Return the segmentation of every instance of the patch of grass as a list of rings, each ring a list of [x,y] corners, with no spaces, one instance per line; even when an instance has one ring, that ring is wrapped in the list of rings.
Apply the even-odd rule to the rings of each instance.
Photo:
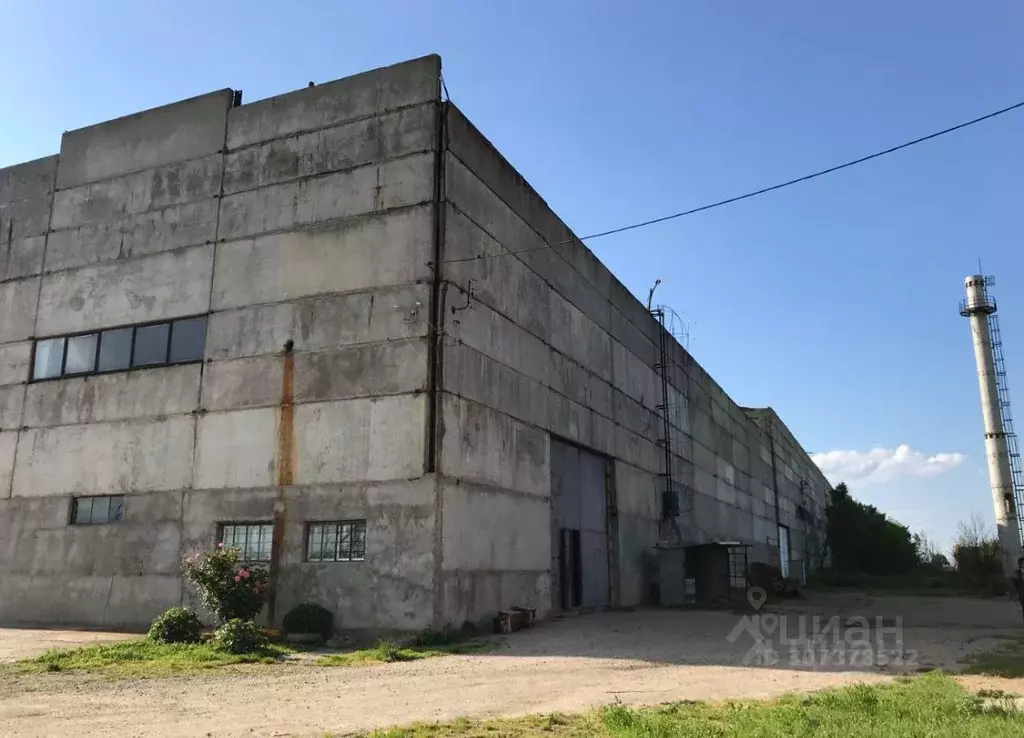
[[[994,738],[1024,735],[1024,716],[1012,700],[993,695],[971,695],[947,675],[937,672],[879,685],[862,684],[806,695],[790,695],[768,702],[678,703],[652,708],[634,709],[618,704],[575,716],[554,715],[487,721],[461,720],[443,724],[423,724],[371,733],[376,738],[448,738],[456,736],[607,736],[613,738],[672,738],[676,736],[753,737],[798,737],[855,738],[931,736],[956,736]]]
[[[279,645],[270,645],[250,654],[230,654],[207,643],[193,644],[168,644],[155,642],[148,639],[136,639],[114,643],[74,648],[51,649],[37,657],[16,663],[17,670],[26,673],[82,671],[100,672],[115,676],[151,676],[187,673],[246,663],[272,663],[292,650]]]
[[[965,673],[1011,678],[1024,677],[1024,638],[1018,637],[998,649],[978,654],[970,658],[970,665],[965,669]]]
[[[321,666],[352,666],[376,663],[387,663],[418,660],[448,655],[478,652],[487,648],[487,644],[480,642],[464,642],[423,646],[418,645],[402,646],[389,639],[381,639],[371,648],[337,654],[326,655],[317,659],[315,663]]]

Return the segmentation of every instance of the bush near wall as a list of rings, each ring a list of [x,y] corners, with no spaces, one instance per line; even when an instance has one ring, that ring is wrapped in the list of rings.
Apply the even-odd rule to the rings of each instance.
[[[269,574],[265,568],[242,565],[240,549],[220,545],[211,551],[187,556],[182,563],[182,574],[198,591],[205,608],[222,623],[235,619],[250,620],[258,615],[266,602],[269,586]]]

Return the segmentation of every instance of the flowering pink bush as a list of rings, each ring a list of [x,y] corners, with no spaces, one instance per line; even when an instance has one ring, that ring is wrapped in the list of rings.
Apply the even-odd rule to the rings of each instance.
[[[225,548],[222,543],[209,552],[189,555],[182,560],[182,575],[198,590],[205,608],[221,622],[236,619],[251,620],[258,615],[266,601],[269,582],[269,573],[261,567],[251,567],[240,563],[240,550],[236,548]]]

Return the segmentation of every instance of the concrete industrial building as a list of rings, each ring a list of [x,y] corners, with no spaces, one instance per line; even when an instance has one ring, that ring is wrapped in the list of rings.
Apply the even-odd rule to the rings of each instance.
[[[247,104],[227,89],[64,134],[57,155],[0,170],[0,622],[141,626],[164,609],[191,599],[178,572],[181,555],[225,540],[271,566],[277,582],[272,621],[298,601],[317,601],[336,611],[342,627],[411,629],[486,617],[513,605],[536,607],[542,616],[558,609],[674,600],[681,586],[680,547],[717,542],[745,543],[750,560],[775,562],[797,577],[820,560],[828,483],[773,410],[739,407],[572,233],[456,107],[441,99],[440,58],[432,56]]]

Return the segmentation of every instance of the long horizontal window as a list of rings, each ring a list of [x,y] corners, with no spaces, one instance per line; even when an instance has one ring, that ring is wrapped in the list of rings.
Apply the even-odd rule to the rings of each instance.
[[[201,361],[204,356],[207,316],[201,316],[158,323],[122,327],[103,331],[36,340],[32,379],[37,380],[93,374],[157,366]]]

